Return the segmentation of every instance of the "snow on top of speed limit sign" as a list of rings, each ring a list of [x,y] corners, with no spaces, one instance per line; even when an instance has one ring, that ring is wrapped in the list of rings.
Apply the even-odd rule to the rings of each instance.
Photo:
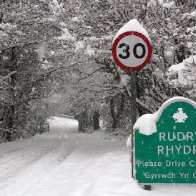
[[[119,30],[116,34],[113,40],[113,43],[117,37],[125,32],[133,31],[138,32],[142,34],[147,38],[148,38],[149,41],[151,41],[148,33],[144,28],[136,19],[132,19],[121,28]]]

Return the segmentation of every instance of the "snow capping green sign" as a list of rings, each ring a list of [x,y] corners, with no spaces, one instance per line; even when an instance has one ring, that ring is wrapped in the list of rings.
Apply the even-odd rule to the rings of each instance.
[[[184,97],[174,97],[165,102],[157,112],[153,114],[146,114],[140,117],[134,125],[135,135],[134,165],[135,169],[135,177],[139,183],[143,184],[162,183],[187,183],[196,184],[196,103]]]

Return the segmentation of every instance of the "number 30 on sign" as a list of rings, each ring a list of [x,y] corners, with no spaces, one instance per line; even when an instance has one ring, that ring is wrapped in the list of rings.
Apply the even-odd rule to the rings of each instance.
[[[137,71],[142,69],[150,60],[152,53],[152,48],[150,42],[146,36],[138,32],[132,31],[128,31],[130,32],[125,32],[117,37],[114,41],[112,49],[112,53],[115,63],[124,70],[127,71],[131,70],[133,71]]]

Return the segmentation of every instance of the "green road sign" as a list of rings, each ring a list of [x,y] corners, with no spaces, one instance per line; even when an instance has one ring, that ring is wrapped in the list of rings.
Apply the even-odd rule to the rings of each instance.
[[[139,183],[147,184],[156,183],[196,183],[196,103],[187,99],[183,98],[177,98],[168,101],[162,106],[158,112],[156,124],[157,131],[151,135],[147,135],[141,134],[139,130],[135,131],[135,176]]]

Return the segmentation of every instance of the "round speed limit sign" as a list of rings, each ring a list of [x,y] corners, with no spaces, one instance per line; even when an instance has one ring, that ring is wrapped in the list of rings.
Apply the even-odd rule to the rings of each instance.
[[[115,63],[124,70],[126,71],[130,70],[137,71],[142,69],[150,60],[152,53],[152,48],[150,42],[147,37],[142,34],[138,32],[132,31],[128,31],[130,32],[125,32],[118,36],[114,41],[112,49],[112,53]]]

